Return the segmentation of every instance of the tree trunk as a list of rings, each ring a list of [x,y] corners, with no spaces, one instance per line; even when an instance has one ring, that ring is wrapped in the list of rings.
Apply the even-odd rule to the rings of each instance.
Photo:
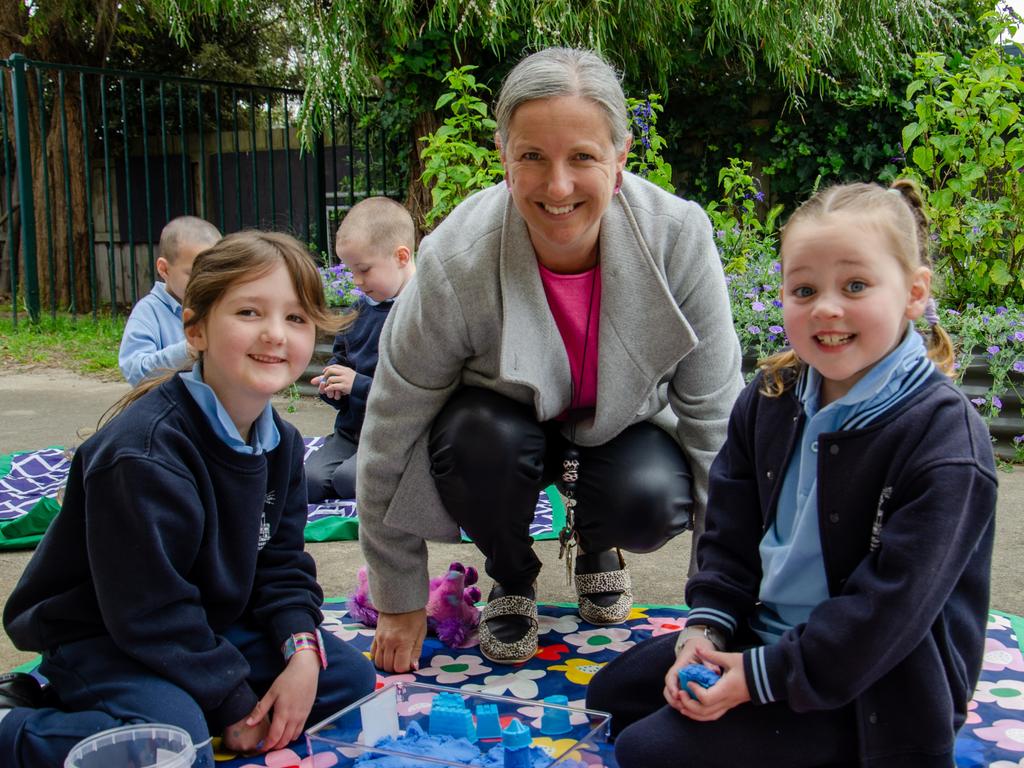
[[[418,139],[436,131],[441,124],[435,111],[424,111],[419,114],[411,126],[409,139],[413,149],[410,158],[410,178],[406,201],[406,206],[416,223],[418,238],[426,234],[425,217],[432,207],[431,196],[430,192],[422,182],[421,177],[424,170],[424,163],[421,157],[421,151],[424,143]]]

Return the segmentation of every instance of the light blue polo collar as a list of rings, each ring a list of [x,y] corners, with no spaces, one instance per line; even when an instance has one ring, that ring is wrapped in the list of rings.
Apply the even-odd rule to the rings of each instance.
[[[204,414],[215,433],[231,448],[238,453],[257,455],[273,450],[280,442],[280,434],[274,420],[272,407],[269,402],[254,423],[250,435],[250,443],[245,442],[233,421],[212,388],[203,381],[201,363],[197,362],[190,371],[179,373],[188,391]]]
[[[160,281],[155,281],[151,292],[155,297],[168,307],[168,308],[176,317],[181,318],[183,313],[182,305],[170,294],[164,282]]]

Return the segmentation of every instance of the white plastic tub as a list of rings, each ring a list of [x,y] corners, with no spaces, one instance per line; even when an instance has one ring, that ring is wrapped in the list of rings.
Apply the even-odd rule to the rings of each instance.
[[[78,743],[67,756],[63,768],[161,768],[191,768],[195,759],[195,750],[189,734],[177,726],[158,724],[145,724],[123,726],[98,733]]]

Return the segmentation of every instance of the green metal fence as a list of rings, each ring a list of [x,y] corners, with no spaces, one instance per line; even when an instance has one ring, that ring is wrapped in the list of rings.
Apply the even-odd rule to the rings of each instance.
[[[252,227],[289,231],[321,253],[328,254],[335,215],[369,194],[402,195],[405,182],[395,164],[396,151],[386,146],[383,131],[363,124],[348,106],[332,106],[329,129],[313,137],[307,150],[300,146],[296,116],[303,94],[298,90],[29,61],[17,53],[0,64],[0,151],[2,155],[0,193],[0,293],[9,292],[14,322],[21,307],[36,321],[42,312],[96,313],[108,303],[115,314],[145,294],[153,283],[160,229],[170,218],[187,213],[208,219],[226,233]]]

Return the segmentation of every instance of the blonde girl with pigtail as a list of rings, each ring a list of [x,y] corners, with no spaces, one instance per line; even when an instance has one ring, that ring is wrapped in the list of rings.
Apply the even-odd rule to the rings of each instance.
[[[725,444],[712,466],[706,531],[697,544],[698,573],[687,582],[688,623],[680,633],[643,642],[601,670],[589,686],[588,706],[612,711],[618,761],[623,768],[671,766],[847,766],[948,768],[981,667],[988,603],[997,483],[987,427],[951,379],[954,350],[934,308],[928,227],[919,190],[912,181],[900,180],[887,189],[875,184],[845,184],[820,191],[794,213],[784,229],[781,244],[783,317],[791,349],[760,362],[758,374],[737,399]],[[722,675],[709,688],[679,682],[679,670],[696,662]],[[927,322],[922,336],[914,326],[920,318]]]

